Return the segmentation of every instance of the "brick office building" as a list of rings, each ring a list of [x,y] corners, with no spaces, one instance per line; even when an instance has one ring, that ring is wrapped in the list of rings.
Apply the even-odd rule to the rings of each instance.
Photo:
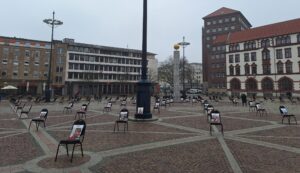
[[[37,40],[26,39],[11,37],[0,37],[0,88],[6,84],[15,86],[19,88],[18,92],[21,93],[38,94],[42,94],[45,89],[45,84],[46,86],[49,67],[50,49],[50,42],[43,41]],[[65,59],[66,45],[59,41],[55,41],[53,49],[52,68],[51,80],[52,78],[51,86],[57,94],[61,94],[61,88],[63,87],[64,79],[63,75],[64,71],[65,63]]]
[[[204,22],[204,26],[202,29],[202,49],[203,77],[203,81],[204,91],[206,90],[210,93],[226,93],[226,69],[225,65],[226,61],[225,54],[225,43],[218,42],[218,44],[213,45],[214,41],[218,35],[222,35],[248,29],[252,26],[249,22],[240,11],[235,10],[223,7],[208,15],[203,18]]]

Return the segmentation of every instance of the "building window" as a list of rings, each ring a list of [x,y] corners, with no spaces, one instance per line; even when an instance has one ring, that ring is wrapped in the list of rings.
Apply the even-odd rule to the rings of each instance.
[[[263,74],[271,74],[271,65],[269,64],[263,64]]]
[[[209,21],[206,22],[207,25],[211,25],[211,22]]]
[[[256,61],[256,52],[251,52],[251,61]]]
[[[250,67],[247,63],[244,67],[245,69],[245,75],[249,75],[250,73]]]
[[[235,21],[236,19],[237,18],[233,17],[232,16],[231,21]]]
[[[231,26],[231,30],[234,30],[235,28],[235,26]]]
[[[292,57],[291,48],[285,48],[285,58],[291,58]]]
[[[297,37],[297,42],[300,43],[300,34],[298,34]]]
[[[300,57],[300,47],[296,48],[298,49],[298,57]]]
[[[25,55],[26,57],[30,57],[30,50],[25,50]]]
[[[2,77],[6,77],[7,76],[7,72],[6,71],[2,71],[1,75]]]
[[[249,53],[244,53],[244,62],[249,62]]]
[[[261,40],[261,47],[269,47],[270,45],[270,40],[268,39],[263,39],[265,40]]]
[[[270,78],[264,78],[261,82],[263,92],[264,91],[272,91],[274,87],[273,80]]]
[[[282,59],[283,58],[282,53],[282,49],[277,49],[276,52],[276,58],[278,59]]]
[[[288,60],[286,63],[286,73],[293,73],[293,67],[292,69],[293,63],[292,62]]]
[[[231,65],[229,68],[229,73],[232,77],[234,74],[234,67]]]
[[[283,64],[280,60],[277,64],[277,73],[279,74],[283,74],[284,73],[283,68]]]
[[[252,64],[251,68],[252,74],[252,75],[256,75],[257,73],[257,65],[256,64]]]
[[[268,49],[264,49],[262,52],[262,59],[265,60],[269,60],[270,58],[270,51]]]
[[[233,63],[233,55],[229,55],[229,63]]]
[[[236,70],[236,74],[234,75],[240,75],[240,66],[238,65],[236,65],[235,70]]]
[[[239,54],[235,54],[235,63],[241,62],[240,61],[240,55]]]

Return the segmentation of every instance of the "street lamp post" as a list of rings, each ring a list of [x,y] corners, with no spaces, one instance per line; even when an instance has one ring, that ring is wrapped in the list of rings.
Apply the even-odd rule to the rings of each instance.
[[[46,102],[50,102],[51,94],[50,86],[51,78],[51,66],[53,51],[53,43],[54,27],[57,26],[62,25],[63,23],[62,21],[58,20],[55,19],[55,13],[53,10],[53,15],[52,19],[44,19],[43,22],[49,25],[50,27],[51,25],[51,42],[50,51],[49,66],[47,78],[47,84],[45,90],[45,100]]]
[[[185,47],[191,44],[189,42],[185,42],[185,38],[183,35],[183,41],[177,44],[181,46],[182,46],[183,52],[183,61],[182,70],[183,68],[182,77],[183,90],[182,94],[183,92],[183,96],[184,98],[186,94],[185,93]]]
[[[151,83],[147,78],[147,63],[148,65],[147,58],[147,0],[143,0],[143,28],[142,47],[142,64],[141,71],[142,69],[141,79],[137,84],[137,97],[136,112],[139,112],[137,111],[139,107],[143,107],[143,113],[141,114],[139,113],[135,114],[135,118],[138,119],[152,119],[152,115],[150,110],[151,98],[151,92],[150,87],[151,89]]]

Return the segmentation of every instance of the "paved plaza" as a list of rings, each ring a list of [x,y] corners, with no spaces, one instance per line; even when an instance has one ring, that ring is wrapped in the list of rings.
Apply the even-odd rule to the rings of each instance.
[[[166,107],[161,107],[161,113],[153,112],[158,121],[146,122],[129,122],[129,131],[124,133],[122,124],[119,132],[113,132],[114,124],[121,109],[120,102],[113,103],[111,112],[103,112],[105,101],[100,102],[92,101],[89,106],[86,119],[87,127],[83,145],[84,157],[81,156],[80,147],[75,148],[75,153],[72,164],[66,154],[65,147],[61,147],[57,161],[54,162],[57,146],[59,141],[67,138],[70,133],[70,129],[74,121],[75,113],[85,101],[75,103],[72,113],[63,113],[63,107],[69,103],[44,103],[34,104],[28,118],[19,119],[11,104],[7,101],[0,102],[0,173],[28,173],[37,172],[50,173],[55,172],[78,173],[196,173],[204,172],[209,173],[213,172],[236,173],[289,173],[300,172],[300,126],[291,121],[291,126],[286,121],[282,125],[278,107],[282,104],[287,106],[290,113],[296,114],[297,120],[300,120],[300,103],[293,104],[289,102],[282,103],[267,101],[261,103],[267,109],[268,115],[258,116],[255,111],[249,111],[248,107],[232,105],[227,98],[218,102],[210,102],[221,114],[224,127],[224,135],[221,134],[218,127],[213,127],[213,134],[209,134],[209,125],[201,103],[175,103]],[[45,128],[40,127],[38,132],[34,125],[28,130],[30,119],[38,116],[41,108],[47,108],[49,113]],[[130,116],[134,116],[135,106],[128,102],[127,107],[130,112]]]

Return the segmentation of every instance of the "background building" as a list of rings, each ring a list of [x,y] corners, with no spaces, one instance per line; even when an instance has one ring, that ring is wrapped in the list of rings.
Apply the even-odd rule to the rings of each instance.
[[[140,80],[141,70],[141,60],[142,52],[139,50],[119,48],[80,43],[76,43],[73,39],[65,39],[62,41],[53,40],[53,54],[51,66],[51,82],[50,87],[54,94],[59,95],[66,95],[73,96],[80,93],[80,96],[110,94],[131,94],[135,93],[135,83]],[[0,88],[6,83],[18,87],[19,94],[25,94],[40,95],[44,94],[45,86],[47,82],[47,77],[49,68],[50,50],[50,42],[26,39],[6,37],[0,37]],[[154,53],[148,53],[148,71],[151,76],[152,81],[157,81],[157,61]]]
[[[192,88],[197,88],[202,89],[202,85],[203,81],[202,76],[203,76],[202,71],[202,64],[200,63],[190,63],[191,68],[192,66],[193,72],[193,84]]]
[[[227,87],[229,94],[234,95],[239,95],[242,93],[246,93],[250,96],[254,95],[270,97],[271,96],[300,96],[300,19],[296,19],[263,26],[217,37],[216,44],[226,42],[226,51]]]
[[[47,82],[48,71],[49,67],[50,51],[50,42],[35,40],[26,39],[11,37],[0,37],[0,81],[0,87],[4,86],[4,83],[15,86],[19,88],[18,92],[22,93],[37,94],[42,94],[45,89],[45,86]],[[52,72],[51,76],[52,82],[52,87],[59,87],[63,85],[64,79],[62,74],[64,73],[65,59],[66,45],[59,41],[55,41],[53,52],[52,65]]]
[[[225,43],[218,42],[218,45],[213,45],[215,40],[218,35],[223,35],[228,33],[232,33],[250,28],[252,26],[249,22],[240,11],[235,10],[223,7],[208,15],[203,18],[204,22],[204,26],[202,29],[202,52],[203,74],[203,79],[204,91],[208,90],[207,91],[211,93],[226,93],[226,69],[225,65],[226,61],[225,54]]]

